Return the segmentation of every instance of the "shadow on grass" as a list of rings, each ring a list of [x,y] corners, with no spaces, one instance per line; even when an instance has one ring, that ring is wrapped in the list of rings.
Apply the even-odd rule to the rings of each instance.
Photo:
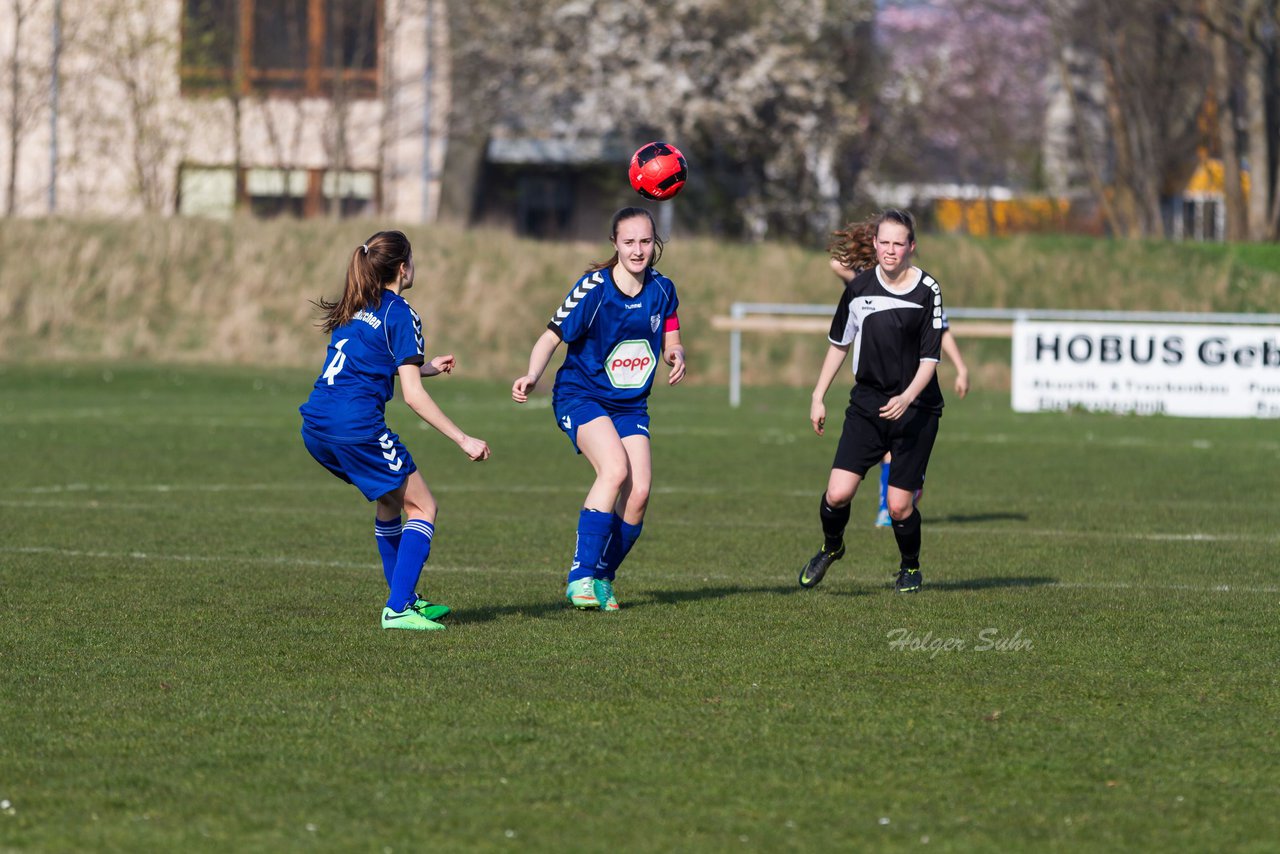
[[[623,602],[623,611],[646,608],[677,605],[683,603],[726,598],[732,596],[758,594],[770,594],[787,596],[799,593],[815,595],[795,584],[749,586],[733,585],[683,590],[650,590],[633,598],[628,596]],[[561,597],[523,605],[517,604],[466,609],[465,616],[467,623],[484,622],[511,615],[519,615],[534,618],[542,618],[559,615],[572,610]],[[831,590],[837,595],[854,596],[870,595],[871,591],[865,589],[845,590]]]
[[[988,522],[1008,521],[1025,522],[1029,519],[1028,515],[1023,513],[985,513],[981,514],[950,514],[945,516],[927,517],[927,523],[942,524],[968,524]]]
[[[628,607],[645,607],[675,604],[747,594],[770,594],[788,596],[796,594],[813,594],[796,583],[750,587],[737,585],[686,590],[651,591],[646,598],[639,599],[633,604],[628,601]],[[868,595],[866,590],[839,590],[840,594],[853,596]]]
[[[998,588],[1013,588],[1034,587],[1057,584],[1059,579],[1043,576],[1010,576],[1008,577],[990,577],[948,581],[944,580],[931,582],[926,579],[924,590],[958,591],[991,589]]]

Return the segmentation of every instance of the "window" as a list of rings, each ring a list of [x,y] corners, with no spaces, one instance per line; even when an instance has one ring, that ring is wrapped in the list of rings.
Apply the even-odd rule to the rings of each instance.
[[[238,93],[365,98],[376,96],[382,10],[382,0],[186,0],[181,58],[184,93]]]
[[[231,217],[236,209],[238,193],[241,207],[258,217],[269,218],[284,216],[307,217],[326,215],[336,212],[340,216],[369,216],[375,213],[378,188],[376,176],[373,172],[302,169],[248,168],[241,170],[238,188],[235,170],[230,167],[183,165],[180,173],[178,211],[183,216]]]

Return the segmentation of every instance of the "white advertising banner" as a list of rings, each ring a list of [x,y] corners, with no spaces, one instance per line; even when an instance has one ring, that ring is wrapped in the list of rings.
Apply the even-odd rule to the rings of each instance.
[[[1201,417],[1247,417],[1280,418],[1280,327],[1258,326],[1064,322],[1019,320],[1015,322],[1012,352],[1012,408],[1019,412],[1083,409],[1097,411]]]

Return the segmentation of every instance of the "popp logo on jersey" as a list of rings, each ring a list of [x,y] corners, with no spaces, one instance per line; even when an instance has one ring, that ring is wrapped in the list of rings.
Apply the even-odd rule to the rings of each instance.
[[[606,359],[605,370],[611,384],[616,388],[638,388],[644,386],[656,367],[656,359],[647,340],[640,339],[623,341],[616,346]]]

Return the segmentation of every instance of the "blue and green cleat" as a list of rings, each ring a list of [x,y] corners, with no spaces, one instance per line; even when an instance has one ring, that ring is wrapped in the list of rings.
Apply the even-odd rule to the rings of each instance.
[[[425,631],[445,630],[446,626],[428,618],[411,605],[403,611],[397,612],[388,607],[384,607],[381,618],[381,628],[386,629],[397,629]]]
[[[433,603],[425,599],[419,594],[415,594],[416,599],[411,607],[423,616],[430,620],[435,621],[440,620],[451,613],[450,607],[446,605]]]
[[[614,594],[612,579],[594,579],[594,580],[594,593],[599,605],[600,610],[607,612],[616,612],[620,610],[620,606]]]
[[[596,597],[595,588],[595,581],[591,576],[570,581],[567,586],[565,596],[573,607],[581,610],[598,609],[601,603]]]

